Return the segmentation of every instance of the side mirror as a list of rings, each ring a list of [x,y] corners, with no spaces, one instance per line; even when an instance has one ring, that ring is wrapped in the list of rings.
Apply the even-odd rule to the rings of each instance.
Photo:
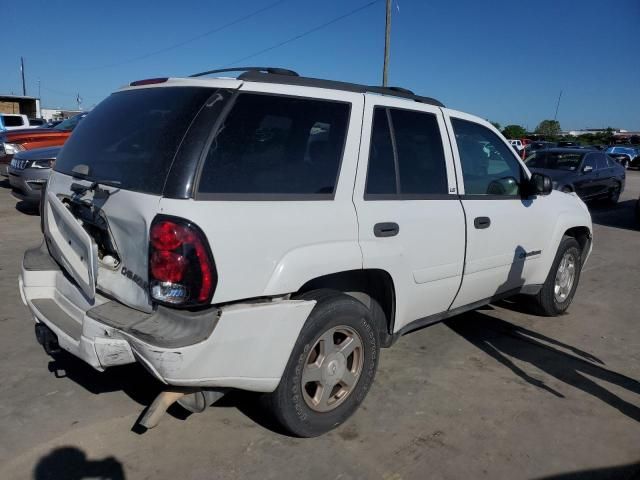
[[[552,181],[550,177],[546,175],[538,173],[533,173],[530,179],[531,192],[535,195],[546,195],[550,194],[553,188]]]
[[[585,165],[582,171],[583,173],[587,173],[593,171],[593,167],[590,165]]]

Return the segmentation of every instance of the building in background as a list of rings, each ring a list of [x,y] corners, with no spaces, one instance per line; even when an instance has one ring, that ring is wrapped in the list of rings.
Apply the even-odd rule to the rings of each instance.
[[[42,114],[40,104],[40,99],[35,97],[15,95],[4,95],[0,94],[0,113],[13,114],[23,114],[30,118],[41,118]]]
[[[42,108],[41,110],[42,118],[48,121],[57,121],[69,118],[73,116],[83,112],[82,110],[59,109],[53,108]]]

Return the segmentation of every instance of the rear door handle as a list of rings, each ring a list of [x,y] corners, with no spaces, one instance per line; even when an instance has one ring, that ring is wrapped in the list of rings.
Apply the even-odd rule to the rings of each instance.
[[[399,232],[399,224],[392,222],[385,222],[383,223],[379,223],[375,224],[374,229],[374,235],[377,237],[391,237],[397,235]]]
[[[476,217],[474,220],[474,227],[477,229],[484,229],[489,227],[491,223],[490,218],[488,217]]]

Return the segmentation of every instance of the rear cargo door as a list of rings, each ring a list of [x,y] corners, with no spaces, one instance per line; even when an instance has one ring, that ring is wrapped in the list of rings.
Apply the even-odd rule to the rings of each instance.
[[[45,228],[51,251],[88,296],[92,297],[96,289],[132,307],[151,312],[148,284],[148,239],[150,223],[159,212],[159,206],[169,174],[193,122],[204,109],[211,108],[210,100],[220,89],[203,86],[203,82],[185,85],[183,81],[170,82],[157,86],[132,88],[113,94],[91,111],[74,131],[58,158],[47,188],[47,215]],[[240,81],[219,82],[226,87],[238,88]]]

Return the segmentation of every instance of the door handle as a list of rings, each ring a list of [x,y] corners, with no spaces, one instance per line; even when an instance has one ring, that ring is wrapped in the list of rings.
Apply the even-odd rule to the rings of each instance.
[[[474,220],[474,227],[477,229],[484,229],[489,227],[491,223],[491,221],[489,217],[476,217]]]
[[[375,224],[374,229],[374,235],[377,237],[391,237],[397,235],[399,232],[399,224],[392,222],[384,222]]]

